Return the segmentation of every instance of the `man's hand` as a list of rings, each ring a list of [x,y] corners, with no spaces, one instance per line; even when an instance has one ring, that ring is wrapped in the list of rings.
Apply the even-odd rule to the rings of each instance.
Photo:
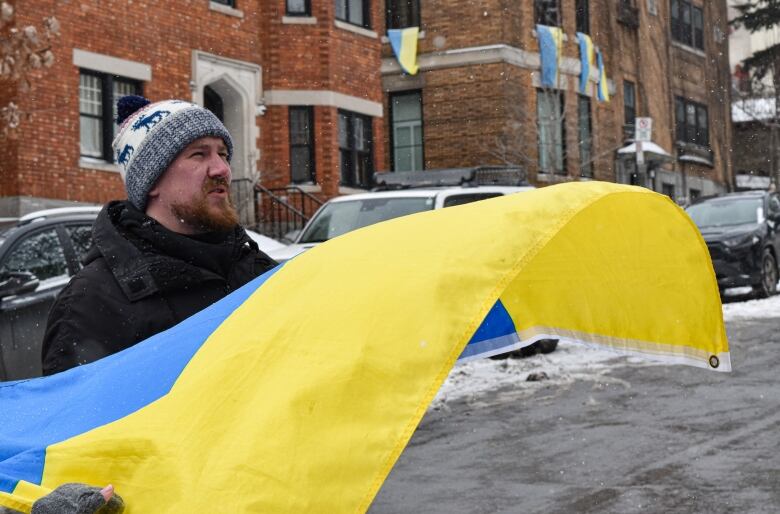
[[[102,489],[84,484],[72,483],[61,485],[49,494],[35,502],[32,509],[32,514],[120,514],[124,509],[124,504],[121,498],[114,493],[113,485],[109,485]]]

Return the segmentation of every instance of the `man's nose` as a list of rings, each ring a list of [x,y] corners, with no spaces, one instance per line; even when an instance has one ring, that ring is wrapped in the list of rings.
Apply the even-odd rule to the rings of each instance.
[[[214,153],[209,164],[208,175],[213,178],[222,177],[226,179],[229,182],[231,178],[231,169],[229,164],[223,157],[216,153]]]

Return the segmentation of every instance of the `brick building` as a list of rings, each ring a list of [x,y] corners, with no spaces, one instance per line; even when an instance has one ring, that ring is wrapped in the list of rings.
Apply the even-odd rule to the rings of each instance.
[[[124,195],[111,150],[113,106],[118,95],[136,92],[155,100],[178,96],[205,105],[221,116],[236,140],[233,195],[247,224],[255,220],[254,181],[286,198],[289,185],[323,199],[370,187],[373,172],[511,163],[523,166],[537,185],[582,178],[639,183],[682,199],[725,189],[732,179],[726,149],[730,146],[728,49],[725,0],[486,0],[478,5],[464,0],[360,0],[183,0],[170,2],[98,0],[16,2],[17,25],[39,24],[41,15],[54,14],[62,25],[54,67],[41,74],[30,94],[5,84],[0,90],[0,105],[12,99],[27,113],[16,139],[0,141],[0,218],[74,202],[101,203]],[[577,94],[578,50],[574,40],[577,29],[590,34],[603,53],[613,99],[608,104],[595,101],[593,86],[585,96]],[[538,21],[561,26],[566,36],[559,88],[539,89],[539,54],[533,26]],[[403,76],[383,35],[387,28],[420,25],[419,75]],[[647,154],[647,166],[637,168],[623,133],[635,116],[652,116],[658,154]]]
[[[167,2],[78,0],[66,3],[49,0],[16,1],[16,26],[39,25],[43,14],[56,16],[61,25],[61,36],[55,44],[56,64],[38,77],[30,94],[21,92],[16,84],[0,88],[0,104],[14,100],[27,115],[14,140],[0,141],[0,217],[18,216],[33,210],[78,202],[99,203],[123,197],[123,189],[110,147],[116,98],[127,93],[139,93],[153,100],[175,97],[189,99],[211,109],[221,117],[235,139],[233,197],[240,206],[245,222],[254,223],[252,184],[259,177],[269,189],[299,182],[309,193],[330,197],[348,190],[384,163],[383,147],[371,145],[374,138],[383,140],[379,36],[371,27],[382,25],[380,5],[368,2],[288,0],[195,0]],[[340,144],[339,131],[355,136]]]
[[[730,146],[729,79],[726,0],[530,0],[518,2],[487,0],[478,6],[464,0],[388,1],[391,23],[398,27],[420,24],[419,63],[421,70],[416,76],[402,75],[388,45],[383,46],[382,76],[388,125],[386,143],[390,169],[455,167],[507,163],[525,166],[533,183],[540,185],[583,178],[641,184],[684,201],[689,197],[725,190],[732,181],[728,152]],[[612,99],[608,104],[596,101],[594,82],[585,95],[578,94],[579,54],[575,32],[586,32],[603,53]],[[535,34],[535,23],[560,26],[565,35],[561,74],[557,88],[540,88],[538,43]],[[634,116],[653,118],[653,149],[661,149],[657,154],[647,153],[645,166],[636,167],[636,153],[625,147],[633,131]]]

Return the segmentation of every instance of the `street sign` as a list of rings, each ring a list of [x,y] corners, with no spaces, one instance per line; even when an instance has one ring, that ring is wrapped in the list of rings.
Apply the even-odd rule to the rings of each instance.
[[[651,141],[652,127],[652,118],[648,117],[636,117],[635,120],[635,141],[649,142]]]

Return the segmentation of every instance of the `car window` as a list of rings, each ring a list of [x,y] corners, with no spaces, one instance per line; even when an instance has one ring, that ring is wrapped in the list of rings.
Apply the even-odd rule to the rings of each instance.
[[[51,228],[46,230],[34,233],[18,242],[0,265],[0,272],[21,271],[30,271],[41,281],[57,277],[68,275],[66,260],[61,244],[55,229]]]
[[[359,200],[329,203],[325,205],[301,237],[299,243],[311,243],[322,242],[359,228],[402,216],[433,209],[433,198],[427,198],[402,197],[390,198],[384,197]]]
[[[65,227],[80,266],[83,259],[91,248],[93,243],[92,238],[92,225],[70,225]]]
[[[762,198],[741,198],[730,200],[720,200],[695,204],[687,208],[687,212],[698,227],[706,227],[723,226],[756,223],[763,219]]]
[[[491,193],[473,193],[452,195],[444,199],[443,208],[460,205],[491,198],[502,196],[502,194],[497,192],[493,192]]]

